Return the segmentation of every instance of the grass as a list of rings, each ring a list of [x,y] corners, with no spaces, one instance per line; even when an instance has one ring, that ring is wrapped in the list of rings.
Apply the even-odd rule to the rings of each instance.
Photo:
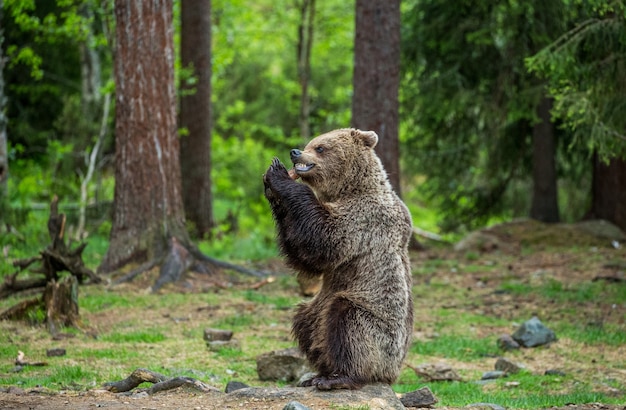
[[[428,255],[414,255],[415,339],[405,361],[413,366],[443,362],[456,369],[463,382],[425,382],[406,366],[392,389],[399,393],[408,392],[427,385],[439,399],[438,407],[463,407],[470,403],[489,402],[508,408],[531,409],[595,402],[618,404],[626,401],[626,362],[624,354],[626,343],[626,288],[624,284],[590,280],[608,259],[593,253],[589,258],[578,257],[571,266],[549,267],[551,274],[541,281],[532,281],[528,272],[534,272],[543,259],[533,260],[536,252],[526,247],[522,257],[467,251],[457,256],[445,249]],[[256,371],[256,356],[270,351],[294,346],[290,333],[293,308],[303,299],[296,293],[297,283],[292,276],[285,275],[257,290],[250,289],[244,277],[232,288],[197,293],[171,288],[157,295],[146,293],[144,286],[137,284],[115,288],[100,286],[81,287],[79,297],[81,316],[86,325],[97,337],[70,328],[64,331],[74,336],[60,341],[52,340],[40,322],[43,316],[34,315],[29,323],[0,321],[0,385],[27,388],[43,386],[52,390],[84,390],[98,388],[105,382],[123,379],[140,366],[171,376],[185,375],[198,378],[221,389],[233,379],[257,386],[278,386],[282,383],[259,382]],[[496,339],[503,332],[512,333],[513,325],[529,318],[535,312],[540,312],[545,324],[555,331],[559,339],[553,346],[509,352],[498,351]],[[479,381],[483,372],[492,370],[496,356],[503,356],[526,365],[527,370],[504,379],[483,383]],[[232,329],[240,347],[209,351],[203,339],[203,328]],[[21,372],[12,372],[18,351],[23,351],[29,361],[47,361],[48,366],[24,368]],[[46,349],[65,347],[67,356],[46,358]],[[567,376],[544,376],[545,368],[563,369]],[[0,299],[0,311],[18,302],[18,298]],[[12,272],[6,261],[0,261],[0,273]],[[578,255],[584,248],[562,251]],[[341,406],[336,409],[360,409],[365,407]],[[533,268],[523,269],[525,262]]]

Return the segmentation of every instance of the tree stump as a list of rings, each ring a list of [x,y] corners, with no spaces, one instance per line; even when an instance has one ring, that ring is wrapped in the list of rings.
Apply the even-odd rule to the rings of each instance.
[[[99,283],[103,280],[83,264],[82,253],[88,244],[82,243],[73,249],[65,242],[66,215],[58,212],[58,198],[55,194],[50,207],[50,215],[47,225],[51,244],[41,251],[38,256],[14,261],[12,265],[19,269],[16,273],[6,276],[0,288],[0,299],[22,292],[42,289],[41,296],[20,302],[0,314],[0,320],[17,320],[27,318],[29,313],[34,310],[40,309],[44,311],[48,329],[52,335],[57,335],[61,327],[68,326],[82,329],[78,307],[78,285],[86,282],[91,283]],[[18,280],[17,276],[38,261],[42,266],[30,270],[30,272],[44,277],[32,277]],[[59,273],[65,271],[71,274],[62,279]]]

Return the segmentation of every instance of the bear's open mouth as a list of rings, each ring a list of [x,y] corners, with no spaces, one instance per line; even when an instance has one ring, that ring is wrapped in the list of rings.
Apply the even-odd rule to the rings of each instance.
[[[315,165],[314,163],[309,164],[299,163],[295,163],[294,166],[296,173],[304,172],[302,173],[310,171]]]

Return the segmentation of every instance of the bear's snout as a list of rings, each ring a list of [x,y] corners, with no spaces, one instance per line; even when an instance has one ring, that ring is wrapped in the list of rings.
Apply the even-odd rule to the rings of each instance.
[[[302,152],[298,149],[292,149],[290,153],[290,156],[293,163],[296,163],[300,158],[302,154]]]

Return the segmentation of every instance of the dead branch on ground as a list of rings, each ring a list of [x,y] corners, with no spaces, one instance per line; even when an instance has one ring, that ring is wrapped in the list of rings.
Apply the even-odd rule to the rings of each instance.
[[[145,391],[149,394],[153,394],[158,392],[172,389],[183,386],[191,388],[203,392],[220,392],[217,388],[210,386],[203,382],[193,378],[184,376],[180,376],[171,378],[156,372],[143,368],[139,368],[134,371],[125,379],[115,382],[108,382],[104,384],[104,388],[114,393],[127,392],[139,386],[141,383],[148,382],[154,385]]]

